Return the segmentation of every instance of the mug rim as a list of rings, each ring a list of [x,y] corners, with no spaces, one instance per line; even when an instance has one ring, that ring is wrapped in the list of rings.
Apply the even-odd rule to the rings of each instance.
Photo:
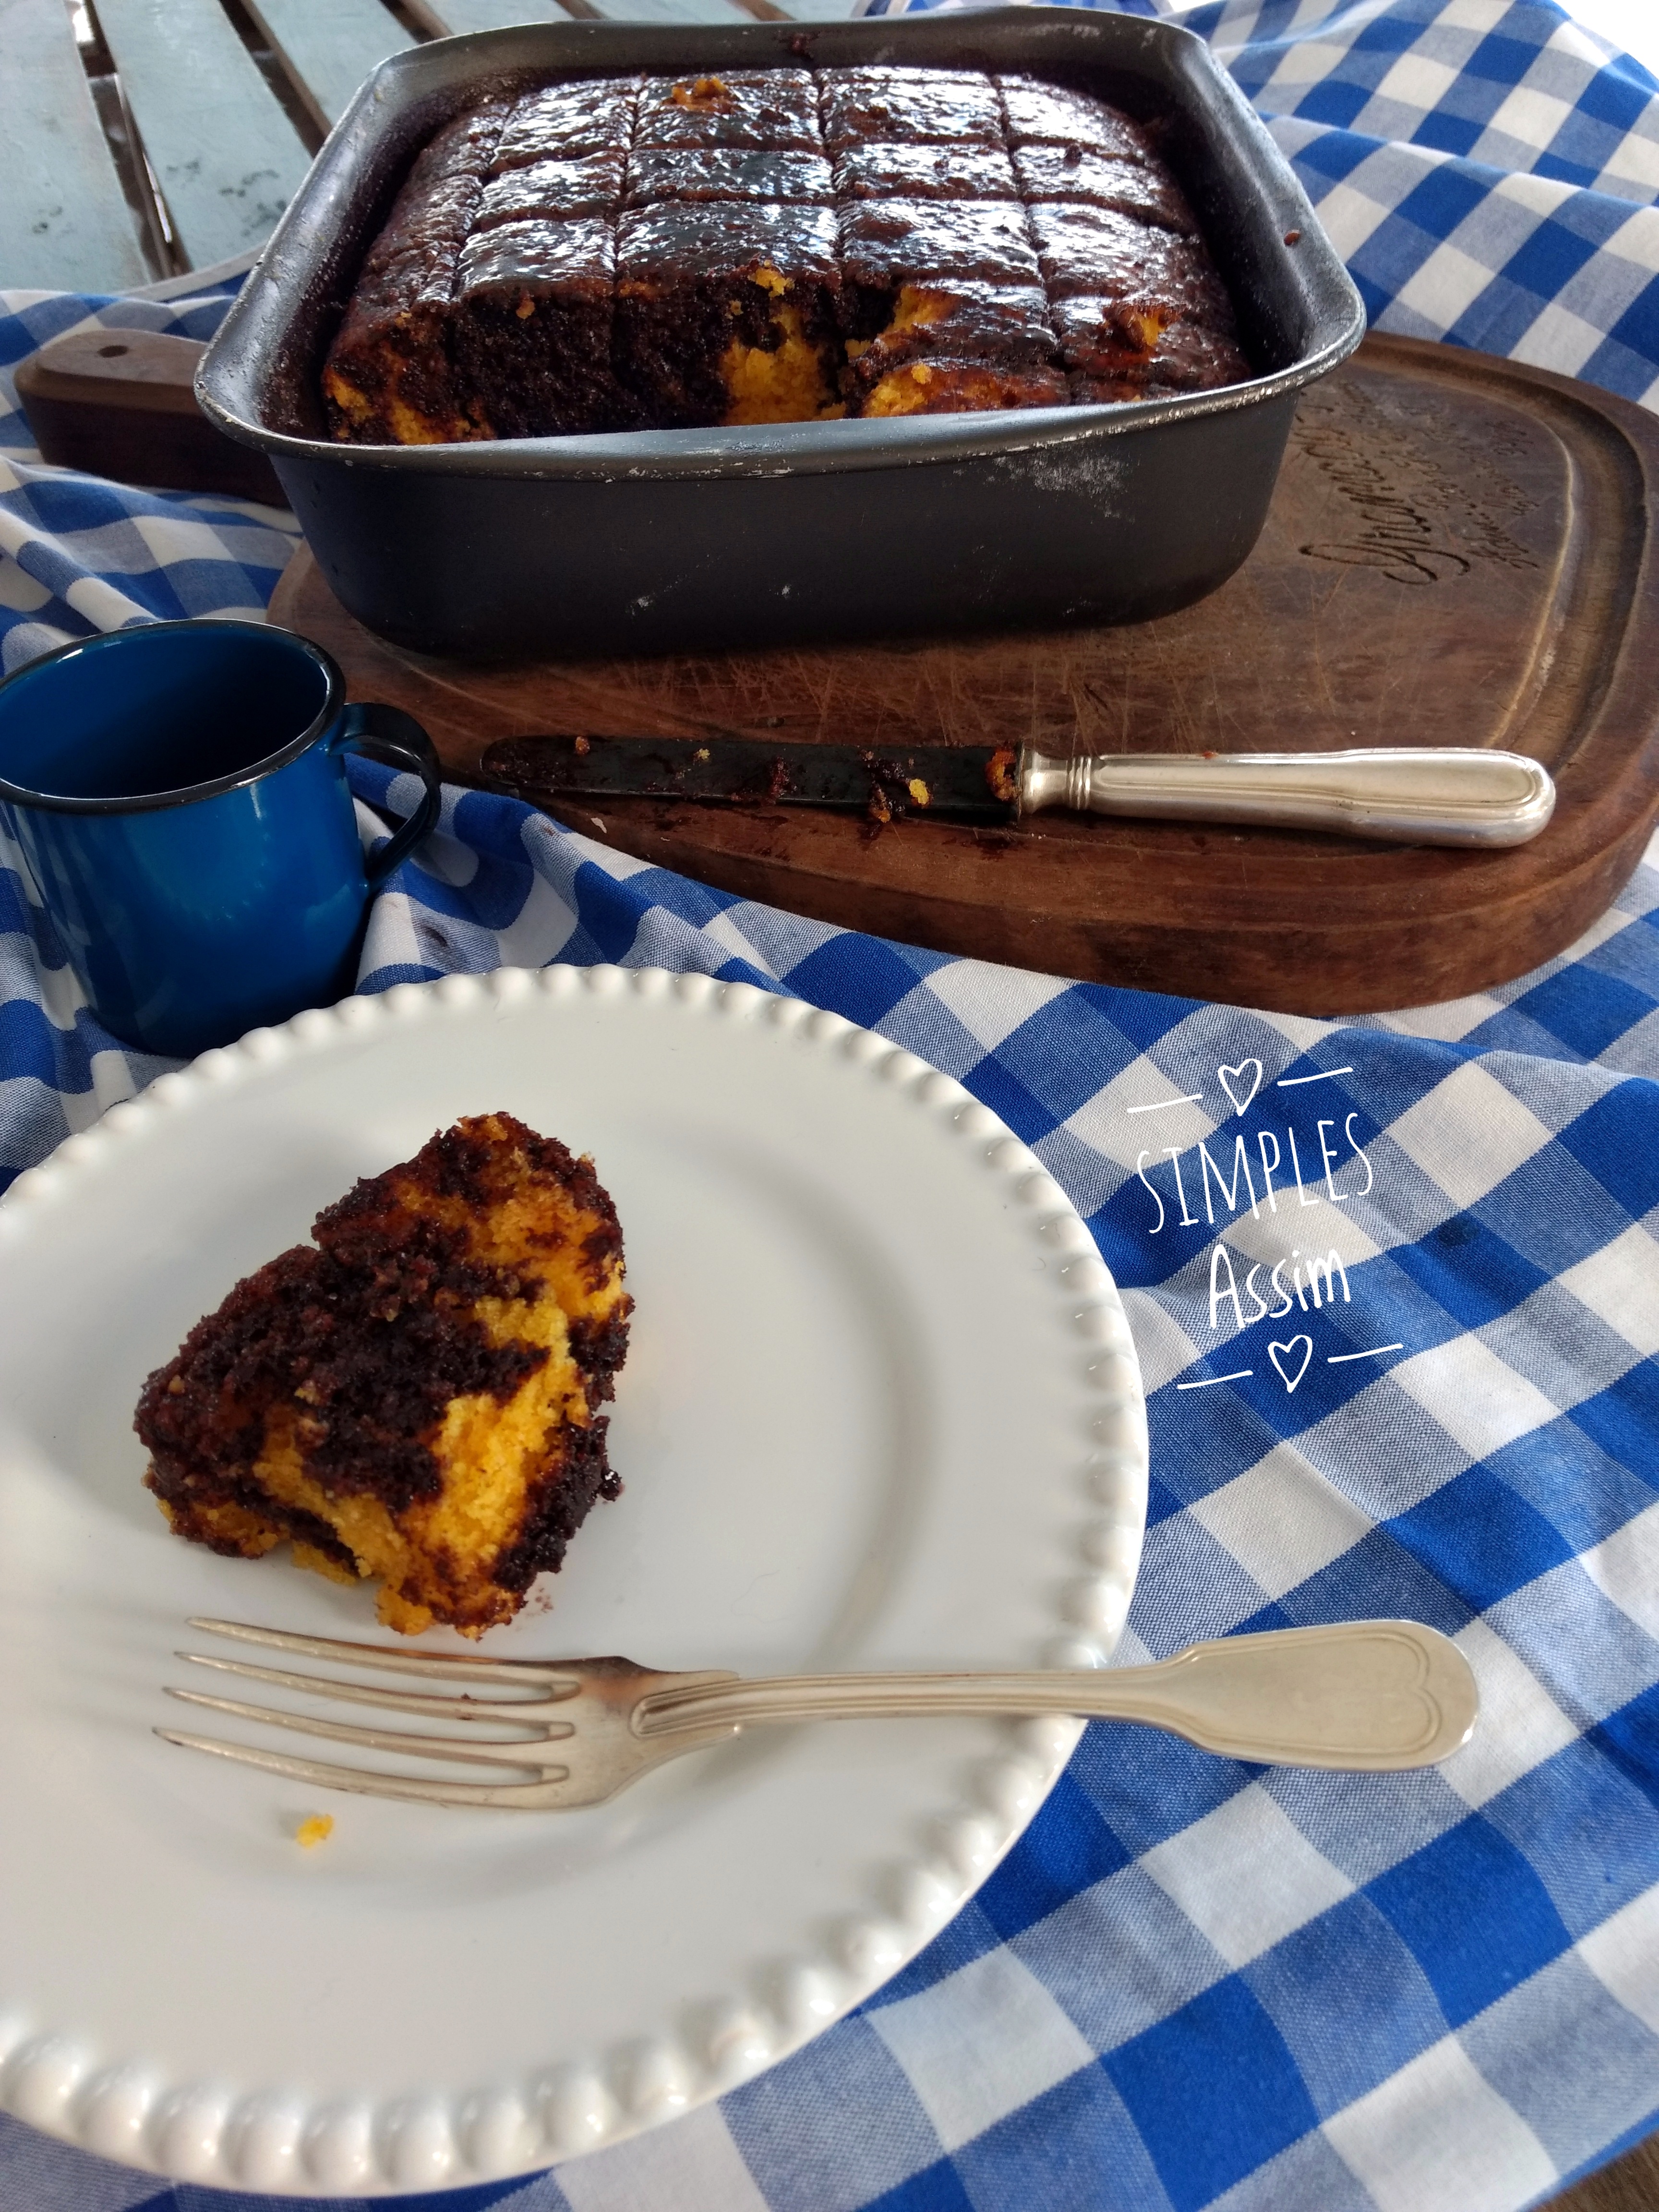
[[[272,753],[240,770],[202,782],[155,793],[91,798],[51,794],[15,783],[0,772],[0,802],[32,809],[82,815],[116,815],[173,808],[207,800],[252,785],[288,765],[308,750],[338,718],[345,703],[345,680],[337,663],[324,647],[282,625],[238,619],[199,617],[135,624],[70,641],[24,664],[0,680],[0,694],[60,659],[118,645],[124,640],[164,632],[228,632],[264,640],[277,639],[304,652],[319,666],[326,684],[323,706],[305,730]]]

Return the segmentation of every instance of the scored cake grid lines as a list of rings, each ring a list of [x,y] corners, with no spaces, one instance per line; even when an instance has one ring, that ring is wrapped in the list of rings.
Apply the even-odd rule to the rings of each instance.
[[[460,228],[444,318],[397,309],[393,280],[406,264],[420,276],[422,156],[374,248],[324,374],[336,435],[373,442],[546,434],[1099,402],[1236,380],[1252,373],[1233,341],[1231,307],[1175,182],[1156,165],[1141,128],[1091,94],[989,71],[787,68],[706,77],[566,80],[501,103],[487,145],[471,145],[459,200],[441,220]]]
[[[1065,370],[1066,367],[1048,278],[1043,267],[1032,216],[1030,197],[1023,189],[1020,172],[1014,165],[1014,129],[1008,106],[1006,87],[1000,78],[994,79],[1003,128],[1005,147],[1014,177],[1027,233],[1042,283],[1048,325],[1054,341],[1054,361],[1056,367]],[[1070,380],[1068,375],[1067,393],[1070,398]]]

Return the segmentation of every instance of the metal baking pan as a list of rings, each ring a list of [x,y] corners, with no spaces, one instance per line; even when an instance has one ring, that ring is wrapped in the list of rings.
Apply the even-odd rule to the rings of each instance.
[[[495,658],[702,649],[952,629],[1142,620],[1189,603],[1221,584],[1248,555],[1265,519],[1299,391],[1344,360],[1364,331],[1364,305],[1276,145],[1201,40],[1167,22],[1081,10],[1024,7],[823,25],[624,26],[569,21],[447,40],[399,52],[379,65],[331,134],[203,362],[196,386],[203,408],[226,433],[268,453],[334,592],[365,625],[398,644],[434,655]],[[1127,108],[1172,116],[1168,150],[1233,295],[1258,377],[1226,389],[1127,404],[399,447],[340,446],[325,435],[317,376],[360,264],[417,149],[442,121],[488,91],[558,72],[697,72],[799,62],[885,63],[1063,71]]]

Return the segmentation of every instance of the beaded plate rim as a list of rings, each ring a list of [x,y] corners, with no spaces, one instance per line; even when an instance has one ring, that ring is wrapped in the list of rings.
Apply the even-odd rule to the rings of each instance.
[[[533,2105],[519,2087],[314,2105],[281,2087],[228,2094],[158,2080],[140,2063],[96,2051],[68,2024],[34,2021],[0,1989],[0,2109],[89,2152],[178,2181],[292,2196],[392,2196],[513,2179],[622,2141],[732,2090],[801,2048],[866,1999],[936,1936],[995,1869],[1040,1808],[1082,1734],[1079,1720],[1048,1719],[994,1725],[1002,1747],[981,1765],[973,1798],[942,1808],[932,1824],[939,1845],[908,1868],[901,1905],[843,1911],[834,1950],[801,1959],[765,1999],[744,1988],[707,2007],[704,2030],[555,2063]],[[193,1109],[281,1064],[383,1025],[440,1020],[454,1012],[586,998],[659,1000],[721,1020],[764,1024],[860,1066],[895,1103],[926,1113],[944,1139],[967,1142],[1012,1199],[1046,1264],[1057,1336],[1077,1356],[1088,1432],[1079,1437],[1069,1578],[1054,1592],[1041,1664],[1078,1668],[1106,1665],[1121,1632],[1138,1572],[1146,1512],[1147,1437],[1143,1384],[1122,1301],[1085,1221],[1031,1149],[955,1079],[876,1032],[793,997],[696,972],[558,963],[401,984],[260,1030],[161,1077],[19,1176],[0,1200],[0,1253],[21,1243],[53,1208],[137,1146],[159,1117]]]

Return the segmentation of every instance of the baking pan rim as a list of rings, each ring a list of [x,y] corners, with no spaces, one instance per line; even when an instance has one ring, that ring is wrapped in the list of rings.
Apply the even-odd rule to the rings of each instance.
[[[1022,5],[803,26],[788,22],[675,27],[569,21],[473,33],[401,50],[380,63],[349,104],[211,342],[196,374],[198,404],[224,434],[276,458],[381,471],[526,482],[771,477],[963,462],[1048,450],[1275,403],[1327,374],[1355,350],[1368,326],[1364,302],[1283,155],[1204,41],[1178,24],[1056,7]],[[1253,179],[1305,261],[1309,288],[1327,294],[1318,343],[1285,365],[1237,384],[1138,402],[951,414],[410,445],[360,445],[277,430],[239,409],[222,386],[247,380],[246,328],[283,287],[289,240],[315,217],[308,204],[331,158],[397,97],[398,81],[445,53],[494,58],[496,74],[538,66],[517,57],[546,33],[581,59],[550,64],[579,70],[648,67],[666,46],[732,43],[787,58],[794,41],[860,34],[873,46],[897,37],[900,53],[959,40],[965,30],[1060,31],[1084,39],[1102,22],[1131,26],[1141,42],[1186,52],[1267,160]],[[294,306],[285,302],[282,322],[291,328]]]

